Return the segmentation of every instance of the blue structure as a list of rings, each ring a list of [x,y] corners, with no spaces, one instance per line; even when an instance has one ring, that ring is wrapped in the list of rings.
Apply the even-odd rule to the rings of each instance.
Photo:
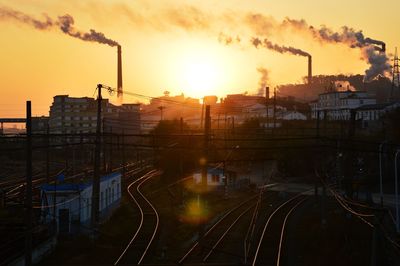
[[[42,203],[41,205],[45,223],[55,221],[57,225],[57,231],[60,233],[73,233],[84,232],[91,220],[91,209],[92,187],[92,182],[78,184],[64,183],[55,185],[53,184],[44,184],[41,189]],[[121,197],[121,173],[117,172],[101,177],[100,186],[100,196],[99,200],[100,218],[102,221],[106,218],[119,206]]]

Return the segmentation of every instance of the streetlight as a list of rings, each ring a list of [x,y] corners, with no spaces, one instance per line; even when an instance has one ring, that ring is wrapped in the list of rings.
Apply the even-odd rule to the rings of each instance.
[[[381,207],[383,207],[383,185],[382,168],[382,153],[383,145],[386,144],[386,140],[379,145],[379,162],[380,178],[380,195]]]
[[[397,163],[398,159],[397,159],[399,152],[400,154],[400,149],[397,149],[395,156],[395,194],[396,218],[396,232],[398,233],[400,232],[399,219],[399,214],[398,189],[398,170]]]

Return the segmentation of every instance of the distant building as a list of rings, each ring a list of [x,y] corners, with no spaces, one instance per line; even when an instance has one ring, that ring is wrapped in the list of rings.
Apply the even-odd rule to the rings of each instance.
[[[277,114],[277,119],[284,120],[307,120],[307,116],[304,114],[297,111],[285,111]]]
[[[223,169],[219,168],[208,168],[207,171],[207,185],[210,186],[220,186],[225,184],[225,178],[224,174]],[[201,184],[202,180],[202,175],[201,171],[199,171],[193,174],[193,180],[195,184]]]
[[[200,103],[199,99],[187,97],[183,94],[178,95],[174,96],[170,96],[170,92],[166,91],[163,96],[151,99],[149,104],[143,105],[141,107],[141,133],[148,133],[156,127],[160,120],[171,120],[183,118],[184,122],[195,126],[199,126],[201,120],[202,106]],[[216,108],[212,108],[212,112],[214,112]]]
[[[120,106],[114,106],[111,108],[106,109],[109,110],[117,110],[115,114],[115,112],[111,115],[105,115],[104,120],[104,130],[105,132],[121,134],[137,134],[140,132],[141,126],[140,108],[140,104],[123,104]]]
[[[311,111],[312,109],[311,116],[313,119],[317,119],[319,112],[319,118],[323,120],[325,113],[329,120],[349,120],[351,111],[363,106],[368,105],[372,105],[376,104],[376,99],[368,95],[367,92],[361,91],[354,91],[348,90],[346,91],[333,91],[324,93],[319,95],[318,100],[310,103]]]
[[[97,101],[93,98],[84,97],[80,98],[70,97],[67,95],[56,95],[50,108],[49,124],[51,133],[67,134],[74,133],[92,133],[96,132],[97,120]],[[140,129],[140,105],[136,104],[125,104],[118,106],[109,103],[108,99],[102,99],[102,127],[110,131],[120,133],[123,131],[127,133],[138,133]]]
[[[76,233],[85,231],[85,227],[90,224],[91,218],[91,211],[92,183],[67,183],[60,180],[61,184],[54,185],[48,184],[43,185],[41,189],[41,201],[42,213],[44,213],[44,221],[49,223],[55,220],[57,224],[57,231],[60,233]],[[110,215],[119,205],[121,197],[121,173],[114,173],[101,177],[100,188],[99,208],[100,212],[100,219],[104,219]]]
[[[400,102],[392,102],[388,103],[384,103],[380,104],[368,105],[363,106],[356,109],[356,120],[358,120],[362,122],[361,124],[363,128],[378,129],[382,129],[384,126],[382,119],[386,114],[391,112],[399,108],[400,108]]]
[[[259,96],[251,96],[243,94],[229,94],[224,100],[224,104],[227,108],[232,107],[234,108],[241,107],[241,108],[250,106],[259,103],[265,103],[265,97]]]
[[[253,105],[243,107],[242,112],[246,119],[251,118],[263,118],[267,117],[272,118],[274,115],[274,109],[273,105],[268,105],[268,109],[265,104],[259,103],[255,103],[257,104],[251,104]],[[277,106],[275,108],[277,113],[286,111],[286,108],[279,105],[275,105]]]

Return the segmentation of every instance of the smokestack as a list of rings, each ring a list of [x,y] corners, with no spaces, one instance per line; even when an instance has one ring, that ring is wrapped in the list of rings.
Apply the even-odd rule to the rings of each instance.
[[[380,44],[382,45],[382,49],[381,47],[383,53],[387,52],[386,51],[386,44],[384,43]]]
[[[265,98],[266,96],[266,100],[269,100],[269,87],[265,87],[266,94]]]
[[[122,97],[123,92],[122,85],[122,62],[121,51],[121,47],[119,44],[117,47],[118,60],[117,65],[117,88],[118,94],[117,92],[118,97]]]
[[[312,80],[312,56],[310,55],[308,55],[308,84],[310,87]]]

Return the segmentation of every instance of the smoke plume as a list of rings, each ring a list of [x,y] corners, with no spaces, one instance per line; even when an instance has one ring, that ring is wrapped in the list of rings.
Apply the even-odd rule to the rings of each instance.
[[[258,48],[260,46],[265,48],[271,50],[275,51],[279,53],[289,53],[294,55],[305,56],[310,56],[310,54],[300,49],[289,46],[282,46],[273,43],[267,39],[262,40],[258,38],[252,38],[251,41],[254,47]]]
[[[222,32],[221,31],[218,37],[218,41],[226,45],[230,45],[234,43],[240,43],[241,41],[241,39],[238,35],[235,37],[230,36]]]
[[[291,30],[304,32],[310,34],[312,38],[322,43],[332,43],[343,44],[351,48],[356,48],[361,49],[362,57],[370,66],[365,72],[365,81],[370,81],[380,75],[387,76],[390,69],[389,59],[385,53],[386,51],[386,45],[383,41],[364,36],[364,33],[360,30],[356,30],[350,27],[346,26],[341,27],[339,31],[335,31],[327,26],[323,25],[318,28],[308,24],[304,19],[299,20],[293,19],[287,17],[280,23],[271,17],[265,16],[261,14],[251,13],[245,17],[245,24],[255,33],[262,36],[269,36],[272,34],[280,33],[286,30]],[[257,48],[260,44],[269,49],[277,51],[282,53],[282,51],[286,52],[286,49],[274,49],[279,48],[269,42],[263,42],[259,39],[253,38],[253,45]]]
[[[14,20],[23,23],[27,24],[37,29],[41,30],[45,30],[54,26],[54,23],[50,17],[45,14],[42,15],[46,18],[43,21],[35,19],[28,15],[10,8],[4,7],[0,7],[0,20]]]
[[[390,76],[391,66],[389,62],[389,59],[386,54],[376,50],[374,46],[367,46],[369,47],[365,47],[362,49],[363,57],[367,59],[370,66],[365,72],[364,81],[369,82],[379,76]]]
[[[73,17],[67,14],[63,16],[59,16],[56,24],[57,24],[61,30],[61,31],[70,36],[86,41],[93,42],[97,42],[102,44],[106,44],[112,46],[117,46],[118,44],[117,42],[106,37],[103,33],[99,32],[98,32],[92,29],[91,28],[89,32],[82,32],[77,30],[73,27],[74,21]]]
[[[265,91],[265,87],[267,86],[269,79],[269,72],[266,68],[260,67],[258,67],[257,70],[260,75],[259,84],[259,88],[257,94],[259,96],[263,96]]]
[[[21,12],[7,7],[0,7],[0,19],[5,20],[12,20],[29,25],[37,29],[41,30],[45,30],[53,28],[57,28],[66,34],[72,37],[80,39],[84,41],[95,42],[112,46],[116,46],[119,44],[113,40],[108,38],[102,33],[96,31],[92,29],[88,32],[82,32],[74,28],[74,20],[72,16],[67,14],[59,17],[55,20],[44,14],[45,20],[40,20],[36,19],[27,14]]]

